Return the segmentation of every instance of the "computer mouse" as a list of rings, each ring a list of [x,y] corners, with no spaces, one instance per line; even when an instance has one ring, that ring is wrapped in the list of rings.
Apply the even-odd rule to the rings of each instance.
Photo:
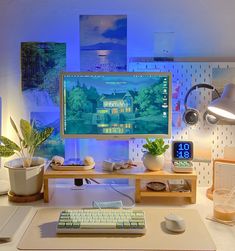
[[[183,218],[182,217],[175,214],[170,214],[166,216],[165,217],[165,223],[166,229],[170,231],[179,233],[180,232],[184,232],[185,230],[185,222]]]

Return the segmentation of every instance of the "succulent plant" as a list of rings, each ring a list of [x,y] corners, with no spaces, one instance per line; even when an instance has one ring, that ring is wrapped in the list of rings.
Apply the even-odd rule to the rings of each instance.
[[[148,138],[146,138],[147,143],[143,145],[143,149],[144,147],[147,151],[148,152],[153,155],[160,155],[166,152],[166,151],[169,147],[169,145],[164,143],[164,140],[161,138],[156,138],[156,139],[152,141]]]
[[[10,118],[10,121],[13,128],[19,140],[19,144],[16,143],[6,137],[2,136],[0,136],[0,157],[9,157],[15,154],[22,158],[24,167],[28,167],[31,165],[32,159],[32,158],[37,147],[41,145],[52,133],[54,129],[50,127],[45,129],[42,131],[38,131],[27,121],[23,119],[20,120],[20,131],[18,130],[16,125],[12,118]]]

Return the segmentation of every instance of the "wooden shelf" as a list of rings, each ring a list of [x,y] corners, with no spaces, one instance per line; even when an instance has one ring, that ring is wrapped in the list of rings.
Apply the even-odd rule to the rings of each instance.
[[[172,192],[164,191],[160,192],[148,190],[146,189],[147,190],[142,190],[140,191],[141,195],[141,197],[190,197],[192,196],[192,192]]]
[[[231,56],[233,57],[173,57],[168,59],[163,57],[131,57],[129,60],[129,62],[149,63],[155,62],[153,63],[170,62],[235,62],[235,57]]]
[[[171,164],[166,164],[163,171],[150,171],[145,169],[141,163],[136,167],[128,169],[122,169],[109,172],[102,170],[101,165],[97,164],[94,169],[90,170],[83,171],[79,170],[67,171],[62,171],[54,170],[50,167],[47,168],[44,174],[44,202],[49,202],[50,197],[49,186],[49,180],[60,179],[82,178],[105,179],[115,179],[113,178],[122,179],[135,179],[135,201],[140,202],[142,197],[151,197],[149,196],[158,197],[186,197],[190,198],[191,203],[196,203],[196,186],[197,176],[195,172],[191,173],[177,173],[173,172],[171,168]],[[161,180],[187,180],[189,184],[191,192],[169,192],[167,191],[163,192],[159,192],[148,190],[141,190],[141,181],[147,180],[154,180],[152,179]]]

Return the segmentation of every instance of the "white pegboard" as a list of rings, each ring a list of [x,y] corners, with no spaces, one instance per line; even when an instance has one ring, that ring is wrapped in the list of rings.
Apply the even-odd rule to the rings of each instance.
[[[200,123],[193,127],[188,127],[183,123],[178,127],[172,127],[172,138],[165,141],[170,144],[172,140],[196,140],[211,145],[211,162],[194,162],[194,167],[198,175],[198,186],[210,186],[212,182],[212,160],[216,158],[223,158],[224,154],[224,146],[235,146],[235,125],[207,125],[201,117]],[[207,83],[212,84],[212,68],[229,68],[235,67],[235,62],[224,63],[208,62],[130,62],[128,71],[139,72],[172,72],[172,90],[175,85],[180,85],[180,93],[179,98],[181,101],[181,114],[184,111],[183,104],[184,97],[189,89],[194,85],[200,83]],[[211,99],[211,91],[207,89],[202,88],[191,93],[188,100],[188,106],[190,107],[197,108],[202,115]],[[140,161],[143,155],[142,146],[145,142],[145,139],[137,139],[129,141],[129,157],[134,161]],[[166,154],[167,159],[171,159],[171,150],[170,148]]]

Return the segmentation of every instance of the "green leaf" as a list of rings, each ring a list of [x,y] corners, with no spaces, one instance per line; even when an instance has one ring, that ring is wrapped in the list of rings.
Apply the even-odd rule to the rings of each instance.
[[[146,143],[145,145],[144,143],[143,148],[148,149],[148,145]]]
[[[22,149],[15,143],[9,139],[3,136],[0,136],[0,142],[2,142],[5,146],[6,147],[12,150],[19,151]]]
[[[16,132],[17,133],[19,133],[16,125],[12,118],[10,116],[10,121],[12,126]]]
[[[8,148],[5,146],[0,145],[0,156],[3,157],[9,157],[13,155],[14,155],[14,151],[13,150]]]
[[[27,148],[28,146],[25,141],[26,140],[22,140],[22,144],[23,148]]]
[[[155,155],[160,155],[164,153],[165,153],[165,152],[169,147],[169,145],[163,145],[165,144],[163,139],[161,138],[156,138],[155,140],[151,141],[149,140],[151,139],[146,138],[147,143],[142,146],[146,149],[147,149],[150,154]]]
[[[20,126],[21,132],[25,141],[26,144],[30,146],[32,145],[32,141],[31,136],[32,132],[32,128],[29,122],[23,119],[21,119],[20,122]]]
[[[158,141],[160,146],[163,146],[164,145],[164,141],[161,137],[159,140],[160,141]]]
[[[147,143],[150,144],[151,144],[151,142],[149,138],[146,138]]]
[[[12,126],[16,133],[20,141],[22,141],[22,139],[20,135],[16,125],[12,118],[10,116],[10,121]]]
[[[165,152],[169,147],[169,145],[165,145],[164,148]]]
[[[32,145],[35,145],[37,141],[37,139],[39,132],[35,129],[32,127],[31,135],[30,142],[32,142]]]
[[[52,128],[47,128],[41,132],[37,134],[35,143],[35,147],[36,147],[42,144],[52,133],[54,129]]]

